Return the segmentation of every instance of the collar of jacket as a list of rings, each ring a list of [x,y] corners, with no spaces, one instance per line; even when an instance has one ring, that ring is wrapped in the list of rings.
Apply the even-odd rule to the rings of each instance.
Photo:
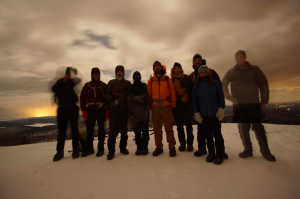
[[[154,72],[153,78],[156,80],[160,79],[164,79],[166,75],[166,73],[162,74],[163,75],[159,78],[157,77],[155,73]]]

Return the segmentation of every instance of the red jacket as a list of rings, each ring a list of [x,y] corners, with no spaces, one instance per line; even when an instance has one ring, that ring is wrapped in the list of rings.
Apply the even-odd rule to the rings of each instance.
[[[92,82],[87,82],[84,86],[81,92],[80,99],[80,107],[82,111],[90,110],[94,110],[103,107],[107,108],[107,103],[105,98],[106,86],[107,86],[104,82],[100,81],[90,81]]]

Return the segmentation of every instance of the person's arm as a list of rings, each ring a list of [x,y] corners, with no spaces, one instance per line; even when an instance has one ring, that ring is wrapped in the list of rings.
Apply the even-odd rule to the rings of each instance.
[[[172,108],[175,108],[176,106],[176,93],[173,82],[171,78],[168,79],[169,83],[169,87],[172,101]]]
[[[217,108],[225,108],[225,99],[223,91],[221,85],[218,81],[215,81],[217,89],[218,97],[218,105],[219,107]]]
[[[260,68],[257,67],[256,76],[256,81],[258,85],[260,92],[261,100],[261,104],[265,104],[263,106],[266,104],[268,104],[269,100],[269,88],[268,81],[266,77],[263,72],[262,72]]]
[[[198,98],[196,89],[193,89],[192,93],[193,91],[192,98],[193,112],[194,114],[198,112],[200,113],[199,103],[199,99]]]
[[[222,81],[222,86],[224,94],[226,99],[234,103],[237,103],[237,99],[234,98],[230,93],[228,88],[229,84],[230,82],[231,84],[231,75],[232,77],[231,73],[232,73],[230,69],[225,75]]]
[[[193,87],[193,83],[191,79],[191,75],[189,76],[188,77],[186,90],[187,92],[187,96],[190,109],[191,110],[193,110],[193,101],[192,97]]]
[[[63,82],[63,79],[59,79],[54,85],[52,88],[52,90],[55,94],[57,96],[64,91],[64,89],[67,85],[67,83]]]
[[[111,101],[113,96],[112,93],[112,83],[110,80],[107,85],[105,94],[106,100],[110,102]]]
[[[82,89],[81,91],[80,98],[80,105],[81,111],[85,111],[86,109],[86,100],[88,92],[88,83],[86,83]]]
[[[151,78],[150,78],[147,83],[147,89],[149,101],[149,105],[151,108],[151,102],[152,104],[151,100],[152,100],[151,94],[152,96],[151,90],[151,86],[153,86],[149,84],[151,84]]]

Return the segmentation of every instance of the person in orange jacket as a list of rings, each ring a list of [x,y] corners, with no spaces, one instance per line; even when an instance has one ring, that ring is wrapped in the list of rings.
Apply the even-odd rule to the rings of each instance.
[[[164,124],[166,133],[167,141],[169,144],[169,155],[172,157],[176,156],[176,151],[175,147],[176,143],[174,135],[173,126],[172,108],[176,108],[176,96],[174,86],[172,80],[166,74],[166,67],[159,62],[160,61],[155,61],[153,65],[154,74],[148,81],[147,90],[148,88],[149,99],[150,105],[152,112],[152,117],[154,132],[155,142],[156,148],[154,152],[153,151],[153,156],[157,156],[163,153],[162,134],[162,121]]]

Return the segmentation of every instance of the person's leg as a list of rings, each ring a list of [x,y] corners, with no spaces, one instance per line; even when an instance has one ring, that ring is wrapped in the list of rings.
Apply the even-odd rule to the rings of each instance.
[[[59,107],[57,111],[57,122],[58,128],[57,145],[56,149],[58,152],[62,152],[64,149],[66,134],[68,123],[68,118],[67,111],[63,108]]]
[[[157,108],[158,107],[152,107],[152,118],[154,134],[156,148],[158,149],[162,149],[163,148],[162,139],[163,139],[162,132],[162,117],[160,113],[158,113]]]
[[[141,134],[142,129],[140,128],[142,128],[142,124],[141,123],[137,123],[135,127],[134,126],[133,130],[135,134],[135,141],[137,148],[137,150],[142,150],[142,132]]]
[[[110,130],[108,140],[107,142],[109,153],[113,154],[115,153],[115,149],[116,137],[118,136],[119,132],[119,126],[118,121],[114,118],[114,114],[115,114],[112,110],[110,113],[109,122],[109,126]]]
[[[213,118],[211,117],[203,117],[203,119],[201,127],[201,132],[205,134],[205,136],[207,143],[208,152],[210,156],[215,157],[215,145],[213,137],[213,126],[212,128],[213,122]]]
[[[270,154],[270,150],[269,149],[267,139],[266,132],[263,125],[260,123],[252,123],[252,129],[255,133],[255,135],[259,145],[261,154],[263,155],[267,155]]]
[[[180,143],[181,146],[182,144],[185,148],[186,142],[186,141],[184,129],[184,116],[182,111],[180,111],[184,109],[175,108],[173,112],[174,119],[176,123],[177,129],[178,139]]]
[[[250,132],[249,134],[250,128],[250,123],[238,123],[238,128],[241,140],[242,140],[244,148],[244,151],[251,153],[252,153],[252,145],[250,137]]]
[[[171,106],[167,106],[162,109],[162,116],[166,133],[167,141],[169,144],[169,150],[175,150],[176,141],[175,140],[173,128],[172,108]]]
[[[70,117],[69,115],[70,120],[71,132],[72,138],[72,142],[73,150],[76,149],[78,149],[80,137],[78,127],[79,108],[80,107],[76,106],[71,109],[70,110]]]
[[[87,127],[87,141],[86,152],[91,153],[91,154],[94,153],[94,148],[93,144],[94,138],[94,129],[97,117],[96,116],[96,111],[94,110],[87,110],[87,112],[88,120],[86,121]]]
[[[197,133],[198,149],[200,151],[206,151],[206,146],[205,133],[203,132],[201,132],[201,128],[202,128],[201,124],[198,123],[197,129]]]
[[[221,131],[221,123],[218,119],[217,117],[213,117],[212,125],[213,131],[213,136],[215,139],[216,156],[223,159],[223,157],[225,149],[224,144],[224,140]]]
[[[150,137],[149,134],[149,124],[147,120],[146,122],[142,122],[141,124],[142,134],[142,150],[148,150],[148,145]]]
[[[188,109],[185,109],[183,113],[184,113],[184,123],[186,126],[187,140],[187,144],[188,146],[192,146],[194,141],[194,137],[192,125],[192,117]]]
[[[121,112],[120,126],[120,130],[121,136],[120,143],[119,147],[121,151],[126,150],[128,138],[128,134],[127,129],[128,119],[127,112],[123,111],[125,112]]]
[[[106,115],[106,110],[105,108],[101,108],[97,110],[97,116],[96,114],[98,129],[98,151],[105,151],[104,147],[105,135],[105,131],[104,126],[106,118],[105,113]]]

